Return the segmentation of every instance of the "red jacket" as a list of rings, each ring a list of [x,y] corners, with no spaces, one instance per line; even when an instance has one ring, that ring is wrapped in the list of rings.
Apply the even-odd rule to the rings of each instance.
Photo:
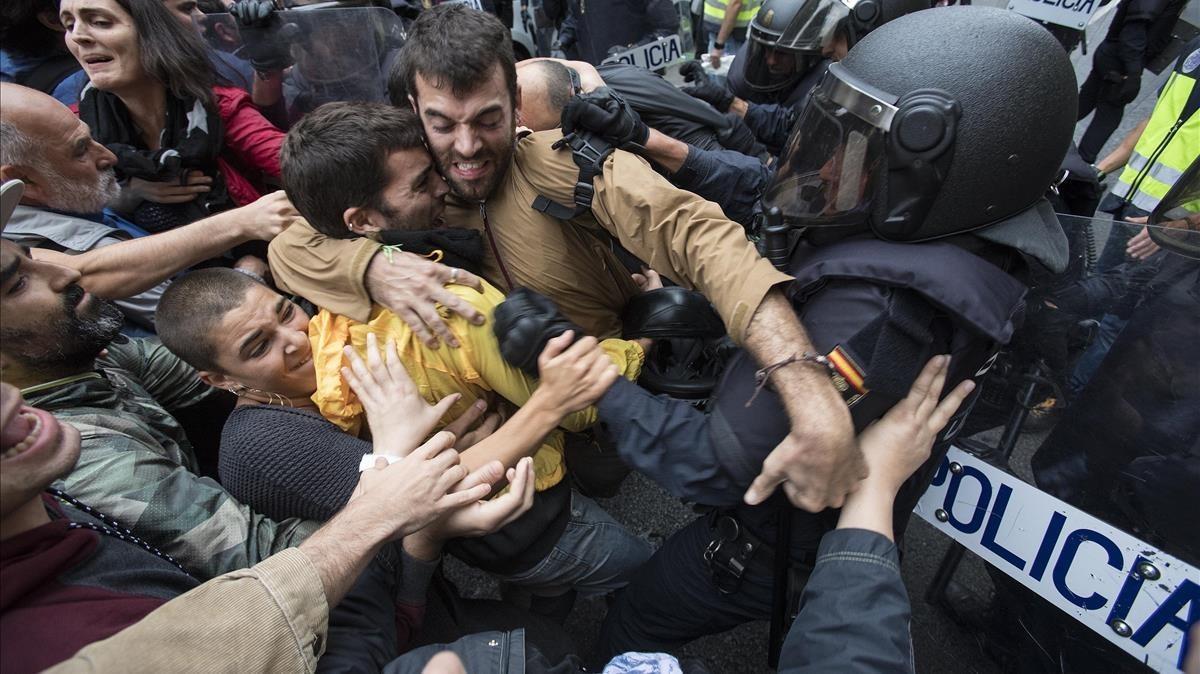
[[[225,86],[215,86],[213,91],[224,130],[223,148],[218,158],[218,166],[224,178],[231,199],[239,206],[249,203],[260,197],[263,191],[263,178],[270,178],[277,181],[280,177],[279,156],[285,133],[270,123],[253,104],[249,94],[240,88]]]

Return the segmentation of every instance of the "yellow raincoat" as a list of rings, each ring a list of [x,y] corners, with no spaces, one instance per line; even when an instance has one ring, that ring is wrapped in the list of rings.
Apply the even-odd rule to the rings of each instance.
[[[504,300],[504,294],[485,281],[482,294],[464,286],[452,285],[447,287],[487,317],[485,324],[478,326],[443,310],[441,314],[462,346],[452,349],[444,343],[434,350],[417,338],[411,329],[391,311],[374,304],[367,324],[322,310],[309,322],[309,333],[318,387],[312,398],[325,418],[349,433],[359,434],[364,417],[363,408],[339,373],[344,364],[343,347],[351,343],[360,355],[365,354],[366,336],[373,331],[381,348],[392,339],[408,373],[427,402],[432,403],[452,393],[462,393],[462,398],[450,409],[450,419],[466,411],[471,404],[491,392],[517,406],[524,405],[537,386],[537,382],[503,360],[491,324],[493,310]],[[562,432],[555,430],[534,453],[535,488],[540,491],[557,484],[564,476]],[[632,380],[639,375],[645,356],[639,343],[608,338],[600,344],[619,367],[623,375]],[[583,430],[597,421],[596,408],[590,407],[565,418],[560,427],[573,431]]]

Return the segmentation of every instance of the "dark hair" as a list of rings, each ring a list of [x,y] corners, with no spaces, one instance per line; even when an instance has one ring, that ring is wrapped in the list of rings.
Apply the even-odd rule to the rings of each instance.
[[[215,267],[191,272],[173,281],[160,298],[155,315],[155,325],[161,343],[186,363],[199,371],[221,372],[216,363],[216,353],[211,334],[220,321],[232,310],[242,305],[249,289],[262,284],[249,276],[231,269]]]
[[[494,65],[500,66],[510,94],[510,100],[515,107],[517,82],[511,32],[496,16],[457,3],[439,5],[421,13],[412,26],[407,40],[389,75],[389,98],[396,105],[406,104],[408,93],[416,98],[416,77],[418,73],[437,88],[449,85],[453,93],[460,96],[470,94],[492,78]]]
[[[215,78],[205,45],[195,31],[187,29],[164,5],[161,0],[115,0],[132,18],[137,34],[141,64],[147,74],[166,87],[169,92],[178,98],[196,98],[208,104],[212,103],[212,88]]]
[[[357,207],[383,209],[382,193],[392,179],[387,164],[389,155],[399,150],[425,148],[420,121],[413,111],[379,103],[358,103],[337,102],[325,104],[302,118],[287,134],[280,157],[282,179],[286,193],[298,211],[319,231],[333,238],[352,238],[357,236],[346,228],[343,215],[346,208]]]
[[[555,110],[563,110],[572,98],[575,91],[571,76],[571,69],[559,62],[551,60],[535,61],[533,66],[540,69],[544,78],[546,96],[548,104]]]
[[[41,22],[38,15],[44,12],[57,19],[57,3],[52,0],[5,0],[0,5],[0,42],[6,51],[25,56],[47,56],[57,53],[66,53],[62,33],[51,29]]]

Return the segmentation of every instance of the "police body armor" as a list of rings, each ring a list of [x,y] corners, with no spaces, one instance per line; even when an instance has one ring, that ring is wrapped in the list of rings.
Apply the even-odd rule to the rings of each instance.
[[[1026,286],[1001,268],[952,244],[899,244],[867,239],[851,240],[819,248],[801,247],[793,256],[788,270],[796,279],[787,292],[817,351],[832,360],[830,373],[851,410],[856,430],[860,431],[904,397],[925,361],[944,352],[952,355],[946,390],[963,380],[977,377],[1013,332],[1021,314]],[[730,361],[710,404],[715,444],[725,449],[730,472],[741,472],[734,481],[748,486],[765,456],[789,433],[790,424],[782,402],[768,384],[756,392],[758,364],[744,351]],[[928,462],[906,483],[896,502],[896,530],[899,537],[916,502],[953,437],[958,424],[971,410],[968,402],[948,426]],[[828,527],[825,517],[795,511],[793,549],[814,548]],[[766,524],[768,508],[738,507],[738,517],[762,538],[774,538]],[[996,246],[995,262],[1006,264],[1010,254]],[[813,367],[798,362],[788,367]]]

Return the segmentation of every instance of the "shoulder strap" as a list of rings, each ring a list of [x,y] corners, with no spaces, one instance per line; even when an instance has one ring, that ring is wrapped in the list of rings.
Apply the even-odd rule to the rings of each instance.
[[[561,220],[569,220],[590,211],[595,192],[593,182],[595,178],[603,172],[604,162],[615,149],[613,145],[592,132],[574,132],[555,142],[553,149],[559,149],[565,145],[569,145],[572,152],[572,159],[579,169],[579,174],[574,193],[574,208],[557,203],[543,195],[538,195],[532,203],[534,209]]]

